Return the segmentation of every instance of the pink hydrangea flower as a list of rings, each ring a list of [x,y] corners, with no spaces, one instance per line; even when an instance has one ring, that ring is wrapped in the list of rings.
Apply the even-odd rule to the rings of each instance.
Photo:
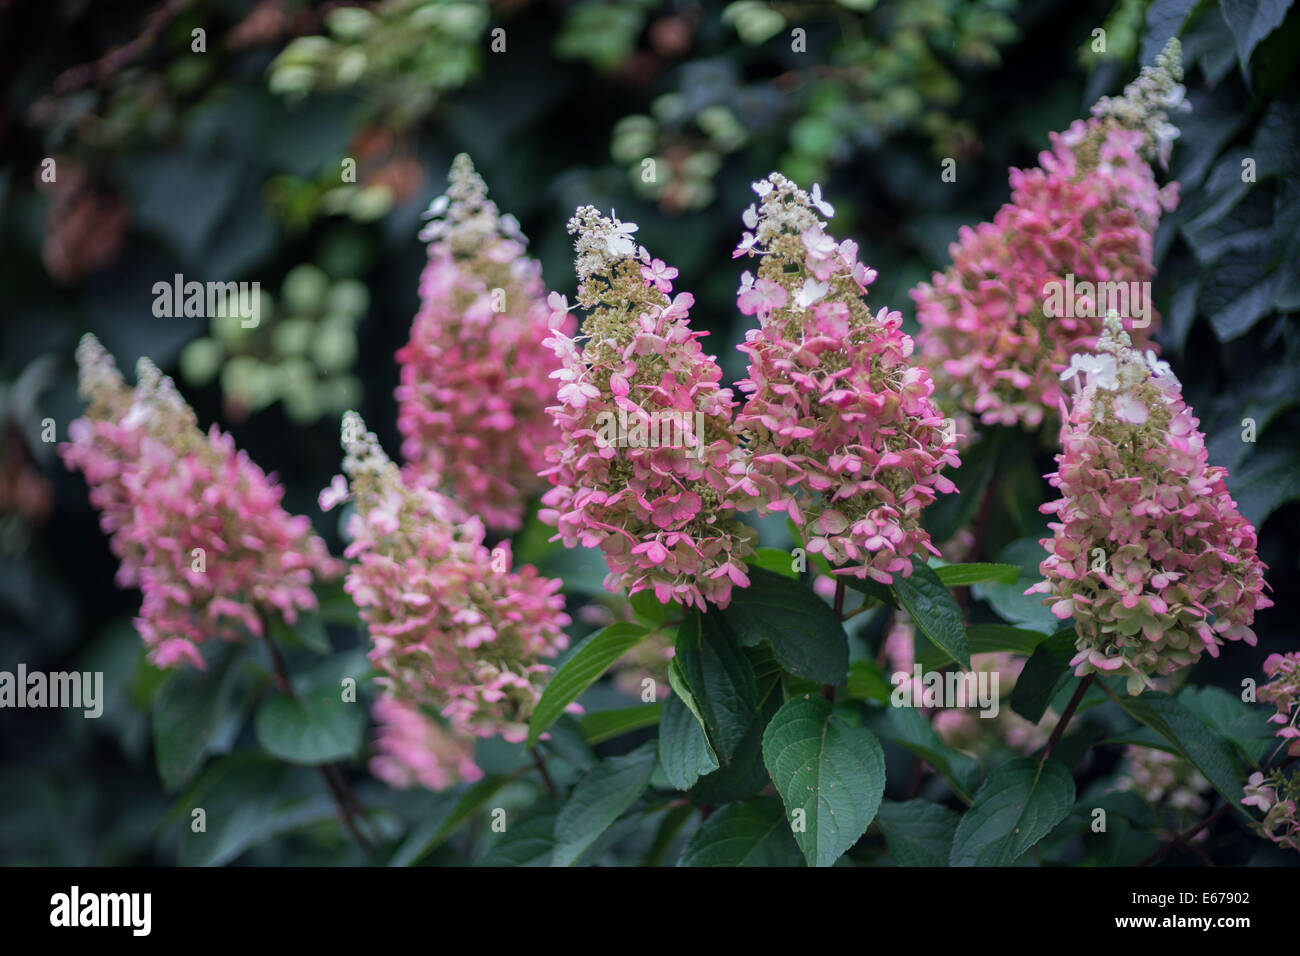
[[[543,345],[549,314],[539,264],[525,255],[526,242],[512,216],[501,216],[467,155],[460,154],[451,166],[448,191],[430,206],[431,222],[420,235],[428,242],[429,260],[420,279],[420,305],[408,342],[399,352],[398,420],[407,480],[443,488],[493,529],[518,530],[526,501],[546,487],[538,477],[552,430],[545,408],[555,356]]]
[[[727,605],[733,586],[748,586],[745,559],[752,554],[753,533],[738,522],[727,498],[730,468],[743,457],[730,425],[734,404],[730,389],[718,387],[722,372],[713,357],[705,354],[687,318],[694,298],[687,292],[673,296],[669,273],[630,239],[637,226],[606,218],[590,206],[579,208],[568,228],[576,237],[579,304],[588,311],[580,337],[567,334],[568,304],[560,295],[552,295],[552,334],[548,341],[559,361],[557,403],[548,410],[559,429],[559,438],[548,450],[549,467],[543,473],[554,486],[544,495],[540,520],[557,527],[556,538],[568,546],[600,547],[610,570],[605,586],[612,591],[653,589],[662,602],[676,600],[687,606]],[[655,275],[655,282],[644,279],[646,268]]]
[[[370,769],[378,779],[397,789],[405,789],[418,784],[432,791],[444,790],[459,782],[474,782],[483,778],[483,772],[473,761],[474,738],[454,735],[410,701],[381,696],[373,705],[372,712],[378,726],[377,753],[370,762]]]
[[[1188,761],[1177,755],[1150,747],[1128,746],[1124,755],[1124,772],[1117,778],[1115,790],[1135,792],[1153,807],[1173,809],[1181,816],[1198,817],[1209,809],[1210,782]]]
[[[147,359],[139,360],[137,389],[128,389],[100,344],[88,334],[78,349],[83,394],[90,398],[88,417],[74,422],[62,454],[68,466],[82,471],[91,487],[91,499],[101,510],[101,521],[124,565],[118,583],[139,585],[144,597],[136,625],[154,665],[168,669],[185,661],[204,668],[199,648],[211,639],[240,640],[249,634],[262,635],[266,616],[276,613],[292,625],[300,612],[317,608],[312,581],[339,575],[343,567],[329,553],[306,517],[289,515],[280,505],[284,489],[234,446],[233,438],[214,427],[205,435],[173,384]]]
[[[1240,514],[1225,485],[1226,470],[1208,466],[1204,438],[1174,376],[1149,351],[1144,359],[1112,313],[1097,348],[1114,362],[1093,362],[1077,381],[1071,409],[1064,408],[1058,471],[1046,477],[1063,495],[1040,509],[1057,517],[1053,537],[1042,541],[1049,554],[1039,567],[1044,579],[1026,593],[1043,593],[1057,618],[1074,618],[1078,652],[1072,661],[1079,676],[1095,672],[1126,674],[1131,695],[1151,685],[1152,674],[1167,675],[1196,661],[1203,651],[1215,656],[1225,640],[1256,641],[1251,626],[1256,611],[1270,606],[1253,527]],[[1119,411],[1135,401],[1146,409],[1141,424]]]
[[[1113,294],[1123,290],[1128,314],[1121,315],[1139,348],[1159,326],[1147,289],[1154,274],[1151,242],[1162,211],[1175,208],[1178,184],[1158,188],[1150,162],[1165,158],[1176,131],[1168,122],[1168,111],[1184,106],[1177,40],[1118,98],[1099,101],[1089,121],[1078,120],[1064,133],[1051,135],[1052,149],[1040,154],[1040,168],[1011,171],[1012,196],[989,223],[962,228],[950,251],[952,266],[912,291],[921,328],[918,340],[921,356],[934,374],[937,391],[946,405],[976,415],[984,425],[1019,425],[1034,429],[1054,413],[1063,393],[1058,376],[1073,353],[1093,351]],[[1122,283],[1107,287],[1105,300],[1099,283]]]
[[[1300,718],[1300,652],[1290,652],[1285,654],[1270,654],[1265,660],[1263,668],[1270,681],[1258,690],[1260,700],[1274,705],[1277,712],[1268,719],[1279,726],[1275,735],[1289,742],[1287,754],[1300,757],[1300,729],[1296,725]]]
[[[808,534],[808,550],[824,554],[838,573],[890,582],[894,574],[910,575],[912,555],[938,554],[920,523],[922,511],[939,494],[956,490],[941,469],[958,464],[955,433],[930,397],[934,387],[926,370],[910,361],[914,343],[901,329],[901,314],[883,307],[873,314],[865,303],[865,293],[876,274],[857,259],[857,243],[828,236],[813,197],[775,172],[754,186],[762,202],[744,215],[757,241],[743,246],[743,255],[759,257],[758,276],[746,272],[737,298],[740,311],[760,319],[739,349],[750,358],[748,376],[738,387],[749,396],[735,422],[752,458],[732,462],[730,492],[742,507],[784,512]]]
[[[481,519],[467,516],[460,506],[431,487],[407,484],[355,412],[348,412],[343,419],[344,472],[350,477],[355,510],[349,519],[347,557],[356,559],[344,583],[369,629],[372,645],[369,655],[387,697],[409,704],[402,741],[434,734],[414,722],[409,706],[439,713],[454,738],[502,736],[515,743],[526,738],[528,721],[551,669],[543,661],[568,645],[561,582],[539,576],[531,565],[512,571],[509,542],[488,551]],[[401,763],[418,774],[417,763],[407,758]],[[393,760],[406,744],[388,752]],[[456,775],[468,780],[463,766]]]
[[[1254,823],[1254,829],[1262,837],[1270,840],[1282,847],[1300,851],[1300,774],[1294,774],[1289,778],[1279,769],[1275,769],[1266,774],[1258,771],[1251,774],[1244,789],[1246,796],[1240,801],[1243,805],[1254,806],[1264,814],[1263,819]]]

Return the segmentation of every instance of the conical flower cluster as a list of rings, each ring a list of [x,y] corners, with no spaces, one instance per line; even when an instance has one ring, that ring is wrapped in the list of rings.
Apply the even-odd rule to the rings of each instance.
[[[677,270],[654,258],[631,238],[637,226],[608,218],[589,206],[578,209],[568,228],[576,237],[579,304],[588,310],[580,337],[567,335],[568,303],[553,293],[550,344],[559,360],[557,404],[548,409],[560,431],[548,454],[551,464],[543,473],[554,485],[543,498],[542,521],[556,526],[565,546],[600,546],[610,570],[606,585],[611,591],[653,589],[661,601],[677,600],[688,606],[727,605],[733,585],[748,586],[745,560],[752,552],[752,532],[740,525],[728,500],[729,472],[742,456],[730,424],[734,405],[730,389],[718,387],[722,372],[713,357],[705,354],[687,318],[694,299],[686,292],[671,295]]]
[[[527,724],[551,669],[542,661],[568,646],[561,581],[540,577],[532,566],[512,571],[508,542],[491,551],[484,545],[484,523],[432,488],[407,484],[355,412],[348,412],[343,421],[344,465],[355,507],[346,529],[351,540],[344,555],[357,560],[350,568],[345,586],[368,626],[373,645],[369,656],[387,696],[405,706],[379,714],[390,726],[388,760],[398,760],[410,750],[409,741],[436,733],[414,719],[433,711],[445,720],[454,738],[502,736],[515,743],[526,738]],[[435,749],[457,759],[439,762],[451,779],[465,779],[461,747],[449,745]],[[347,495],[341,478],[322,494],[322,506],[333,506]],[[431,772],[406,762],[415,779],[432,780]]]
[[[1012,198],[989,223],[963,228],[950,250],[952,265],[912,291],[921,328],[918,343],[944,404],[975,415],[984,423],[1038,427],[1056,408],[1062,395],[1058,376],[1072,354],[1093,349],[1109,307],[1119,311],[1136,344],[1142,348],[1158,322],[1150,297],[1153,235],[1162,212],[1177,204],[1177,183],[1159,188],[1151,164],[1158,159],[1164,165],[1177,130],[1169,123],[1169,112],[1185,107],[1178,40],[1171,40],[1164,53],[1118,98],[1098,101],[1089,120],[1076,120],[1065,133],[1051,135],[1052,149],[1040,154],[1040,168],[1011,171]]]
[[[941,469],[957,465],[956,436],[931,398],[933,387],[928,371],[912,362],[913,342],[901,329],[901,314],[883,307],[873,314],[864,299],[876,273],[859,260],[856,242],[831,238],[818,214],[834,215],[815,185],[811,195],[778,173],[753,185],[761,200],[744,213],[749,231],[734,254],[760,257],[756,275],[745,272],[738,295],[739,311],[760,321],[739,348],[750,358],[748,377],[738,385],[749,396],[735,422],[753,459],[733,465],[733,488],[747,507],[787,512],[796,525],[808,528],[808,549],[823,553],[839,572],[889,582],[894,574],[910,575],[912,555],[938,554],[920,523],[922,511],[939,494],[955,490]]]
[[[139,585],[144,597],[136,624],[155,666],[167,668],[186,660],[203,669],[200,646],[214,639],[239,640],[248,634],[262,635],[266,616],[276,613],[292,625],[300,612],[318,607],[311,582],[339,574],[342,570],[304,516],[291,516],[280,506],[284,489],[234,446],[233,438],[214,427],[205,435],[174,385],[147,359],[139,360],[137,388],[127,388],[108,353],[88,334],[78,347],[82,395],[89,400],[88,416],[72,423],[62,454],[69,467],[82,470],[122,568],[117,581],[124,586]]]
[[[1064,407],[1058,470],[1047,478],[1063,497],[1040,508],[1059,519],[1050,525],[1055,535],[1041,542],[1050,554],[1039,566],[1045,579],[1028,591],[1047,594],[1057,618],[1073,618],[1078,635],[1076,673],[1127,673],[1130,694],[1151,686],[1151,675],[1166,675],[1195,662],[1203,651],[1217,657],[1219,645],[1230,639],[1256,643],[1251,626],[1256,610],[1270,607],[1254,529],[1240,514],[1225,485],[1226,470],[1208,465],[1204,438],[1172,372],[1150,352],[1138,353],[1115,315],[1109,317],[1096,354],[1075,356],[1061,378],[1075,381],[1076,394],[1069,412]]]
[[[461,153],[450,168],[448,192],[432,202],[421,238],[427,241],[429,260],[420,278],[420,305],[408,342],[396,355],[401,367],[396,397],[407,481],[443,488],[492,529],[518,530],[527,499],[546,488],[537,473],[544,466],[544,450],[553,430],[545,411],[555,357],[543,344],[549,315],[539,264],[525,255],[526,241],[512,215],[501,215],[468,157]]]

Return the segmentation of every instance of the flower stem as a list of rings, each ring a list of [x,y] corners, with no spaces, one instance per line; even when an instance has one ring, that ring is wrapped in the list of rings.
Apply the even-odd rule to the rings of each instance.
[[[1134,865],[1138,867],[1146,866],[1158,861],[1170,852],[1219,820],[1228,810],[1231,805],[1225,801],[1219,808],[1203,820],[1189,828],[1175,835],[1171,841],[1147,857]]]
[[[533,747],[529,752],[538,771],[548,795],[554,799],[558,798],[558,791],[552,779],[546,766],[545,760],[539,752]]]
[[[352,838],[362,850],[368,853],[373,850],[372,843],[361,833],[356,821],[356,815],[364,811],[337,764],[325,764],[317,767],[338,809],[339,819]],[[272,664],[274,678],[277,688],[292,699],[297,700],[284,660],[268,631],[263,627],[263,636]]]
[[[1095,674],[1089,674],[1082,679],[1051,735],[1040,758],[1040,767],[1047,760],[1063,735],[1066,728],[1087,691],[1095,679]]]

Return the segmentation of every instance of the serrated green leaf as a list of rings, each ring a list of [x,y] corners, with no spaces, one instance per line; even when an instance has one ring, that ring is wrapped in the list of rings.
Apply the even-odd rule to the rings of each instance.
[[[555,672],[543,692],[530,721],[527,745],[531,747],[565,710],[621,656],[641,641],[650,631],[641,625],[624,621],[609,626],[585,639]]]
[[[979,782],[981,772],[979,762],[944,743],[930,723],[915,706],[891,706],[868,716],[867,725],[880,737],[897,744],[928,763],[945,779],[956,794],[965,802],[971,801]]]
[[[710,815],[691,838],[677,865],[689,867],[716,866],[801,866],[803,858],[785,817],[781,801],[772,797],[754,797],[747,801],[727,804]]]
[[[877,821],[891,856],[899,866],[947,867],[953,841],[960,819],[958,813],[944,806],[920,798],[902,803],[888,800],[882,802],[877,815]]]
[[[627,754],[606,759],[589,771],[578,781],[556,820],[553,862],[555,866],[571,866],[584,851],[630,807],[645,790],[656,765],[656,742],[649,741]]]
[[[762,739],[763,759],[785,804],[795,838],[810,866],[830,866],[862,836],[874,818],[885,787],[884,753],[874,735],[864,728],[854,728],[832,713],[831,704],[820,696],[808,696],[788,700],[769,722]]]
[[[364,708],[358,704],[344,702],[338,689],[323,688],[293,697],[277,692],[264,700],[256,713],[254,724],[258,741],[268,753],[288,762],[301,765],[325,764],[353,757],[360,748],[365,720]]]
[[[475,865],[489,867],[513,867],[550,866],[554,844],[554,831],[559,812],[559,805],[552,801],[544,800],[524,810],[514,821],[508,820],[506,830]]]
[[[1018,580],[1020,570],[1016,565],[989,563],[967,563],[937,566],[933,568],[940,582],[948,588],[989,581],[1012,584]]]
[[[612,710],[594,712],[583,715],[578,722],[588,744],[594,745],[633,731],[654,725],[659,722],[663,705],[661,701]]]
[[[701,721],[710,746],[722,765],[728,764],[756,717],[757,689],[752,667],[746,657],[736,645],[721,618],[712,609],[709,614],[689,613],[679,628],[673,663],[688,689],[690,697],[686,702]]]
[[[822,684],[838,684],[843,680],[849,664],[847,636],[833,609],[814,593],[795,580],[761,568],[750,568],[751,587],[733,591],[731,602],[721,613],[739,643],[749,647],[761,640],[767,641],[780,665],[791,673]]]
[[[1034,845],[1049,834],[1069,814],[1075,800],[1075,784],[1069,772],[1061,763],[1050,759],[1041,765],[1033,758],[1020,758],[1004,764],[993,771],[978,792],[972,805],[963,816],[955,834],[949,861],[951,866],[1008,866],[1013,864]]]
[[[413,865],[431,853],[475,813],[511,779],[506,776],[495,776],[486,778],[472,785],[453,803],[443,806],[443,812],[427,819],[407,837],[389,862],[388,866],[403,867]]]
[[[1038,723],[1052,701],[1060,690],[1073,676],[1069,663],[1075,654],[1077,637],[1073,627],[1059,631],[1044,641],[1036,648],[1017,679],[1010,698],[1012,711],[1032,723]]]
[[[1231,746],[1213,732],[1189,709],[1178,701],[1161,692],[1149,691],[1135,697],[1112,693],[1113,700],[1129,715],[1154,731],[1194,765],[1226,800],[1244,815],[1240,802],[1244,780],[1239,762]]]
[[[706,738],[700,722],[692,714],[680,695],[674,694],[665,701],[659,729],[658,746],[660,762],[671,785],[678,790],[686,791],[693,787],[699,778],[718,769],[719,763]]]
[[[907,578],[896,576],[893,586],[894,593],[919,630],[951,659],[965,670],[970,670],[970,654],[960,607],[934,571],[918,561],[913,560],[913,573]]]
[[[183,670],[171,675],[156,693],[151,710],[156,766],[165,791],[172,792],[188,781],[203,763],[220,725],[230,708],[238,672],[232,665],[234,654],[224,647],[206,672]]]

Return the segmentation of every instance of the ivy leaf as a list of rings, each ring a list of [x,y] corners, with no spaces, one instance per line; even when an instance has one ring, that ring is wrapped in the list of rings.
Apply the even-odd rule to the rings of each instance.
[[[729,763],[756,717],[757,689],[752,666],[731,638],[721,618],[714,612],[704,615],[692,611],[679,627],[673,664],[689,692],[688,707],[693,702],[693,711],[701,722],[710,746],[723,765]],[[670,684],[674,668],[670,667]]]
[[[570,797],[558,814],[555,826],[554,866],[569,866],[640,797],[648,784],[656,764],[654,741],[649,741],[627,754],[608,758],[588,772],[577,782]]]
[[[837,684],[843,681],[849,664],[847,637],[843,625],[834,612],[821,598],[797,581],[763,568],[750,568],[751,587],[734,591],[730,604],[721,614],[742,646],[752,646],[762,640],[768,643],[781,666],[792,674],[823,684]]]
[[[891,856],[896,863],[903,866],[947,866],[960,817],[955,811],[941,805],[920,798],[903,803],[887,800],[881,803],[877,817],[877,821]]]
[[[874,735],[864,728],[854,728],[832,713],[831,704],[822,697],[809,695],[787,701],[770,721],[763,735],[763,760],[786,806],[796,840],[810,866],[830,866],[862,836],[874,818],[885,787],[885,767],[883,751]]]
[[[566,709],[620,657],[650,633],[644,626],[627,622],[618,622],[586,638],[563,663],[551,678],[538,702],[530,721],[527,745],[532,746]]]
[[[1041,765],[1035,758],[1019,758],[994,769],[978,792],[970,809],[963,815],[955,835],[949,860],[950,866],[1010,866],[1069,815],[1075,799],[1075,785],[1070,773],[1061,762],[1050,759]]]
[[[918,628],[952,660],[966,670],[970,670],[970,655],[961,610],[952,595],[934,571],[914,558],[912,576],[905,578],[898,575],[893,584],[893,591]]]
[[[803,858],[786,821],[781,801],[773,797],[754,797],[747,801],[728,804],[710,815],[692,837],[676,865],[686,867],[721,866],[800,866]]]

